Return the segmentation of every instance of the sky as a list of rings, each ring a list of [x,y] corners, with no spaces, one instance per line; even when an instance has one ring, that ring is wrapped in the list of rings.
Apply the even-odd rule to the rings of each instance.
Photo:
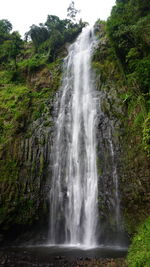
[[[1,0],[0,7],[0,19],[7,19],[11,22],[13,26],[13,30],[19,31],[22,36],[27,32],[32,24],[37,24],[46,22],[47,15],[56,15],[62,19],[66,18],[67,14],[67,9],[71,1],[72,0]],[[88,22],[93,25],[95,21],[99,18],[105,21],[110,14],[112,6],[115,4],[115,0],[74,0],[75,4],[75,8],[81,10],[79,17]]]

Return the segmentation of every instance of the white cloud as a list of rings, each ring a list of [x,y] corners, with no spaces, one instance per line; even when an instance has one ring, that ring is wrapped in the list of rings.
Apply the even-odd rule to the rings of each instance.
[[[18,30],[22,34],[29,30],[29,27],[33,24],[45,23],[48,14],[52,15],[56,15],[62,18],[66,18],[66,10],[72,0],[41,0],[43,1],[35,0],[25,0],[27,1],[19,0],[2,0],[0,10],[0,19],[8,19],[12,24],[14,30]],[[76,8],[81,10],[80,16],[86,21],[91,22],[89,23],[94,23],[98,18],[105,19],[109,16],[111,8],[115,3],[115,0],[74,0]]]

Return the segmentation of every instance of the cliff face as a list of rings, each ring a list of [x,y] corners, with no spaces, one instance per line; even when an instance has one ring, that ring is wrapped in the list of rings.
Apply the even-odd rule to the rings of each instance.
[[[49,207],[49,192],[51,184],[51,148],[53,143],[55,112],[55,101],[58,96],[56,93],[60,84],[62,59],[57,61],[46,66],[42,66],[30,72],[23,71],[26,89],[16,98],[10,91],[11,97],[9,98],[3,94],[4,103],[9,103],[3,106],[1,113],[3,120],[0,125],[1,141],[0,162],[1,176],[0,180],[1,192],[0,225],[2,234],[13,229],[19,229],[20,233],[25,229],[32,228],[35,223],[44,222],[44,225],[48,225]],[[146,218],[149,208],[150,198],[149,191],[150,193],[149,172],[150,174],[149,160],[141,145],[142,140],[141,129],[134,125],[134,115],[139,112],[139,107],[129,114],[128,105],[126,98],[127,92],[127,86],[119,61],[114,55],[112,48],[104,32],[103,25],[99,25],[99,44],[93,57],[93,68],[95,71],[95,80],[100,104],[97,125],[97,160],[99,180],[99,209],[101,214],[100,221],[105,222],[107,217],[109,224],[104,226],[104,232],[109,235],[112,231],[115,233],[116,222],[115,211],[116,199],[112,198],[114,195],[114,183],[112,177],[114,172],[117,172],[119,191],[119,204],[121,212],[121,217],[119,223],[124,222],[125,227],[130,233],[134,232],[137,225]],[[8,93],[8,82],[2,84],[1,89]],[[17,91],[17,85],[11,83],[11,88]],[[12,127],[6,127],[10,121]],[[13,105],[17,106],[19,110],[15,110]]]
[[[128,124],[127,129],[129,126],[129,131],[126,135],[122,140],[122,147],[123,151],[122,153],[121,160],[123,164],[121,171],[121,182],[122,202],[127,230],[128,230],[130,234],[134,232],[137,226],[141,223],[149,216],[150,204],[150,163],[149,159],[146,154],[141,147],[142,139],[140,135],[138,135],[138,131],[133,133]]]
[[[8,103],[7,106],[1,109],[3,130],[1,134],[0,167],[1,172],[0,179],[1,200],[0,215],[1,235],[8,232],[20,233],[25,230],[38,223],[44,222],[46,229],[48,222],[49,207],[50,173],[50,153],[52,143],[53,123],[53,114],[56,90],[59,86],[61,74],[61,61],[50,64],[49,66],[43,66],[32,72],[22,74],[26,76],[26,92],[24,95],[21,91],[19,97],[15,99],[15,105],[16,109],[12,117],[13,112],[11,106],[7,100],[7,95],[3,98],[4,102]],[[8,122],[6,115],[5,117],[6,111],[9,115],[9,120],[12,124],[12,128],[9,132],[6,127]],[[20,85],[11,84],[12,92],[9,99],[13,99],[13,91],[15,87],[20,91]],[[7,94],[9,85],[4,83],[2,90]],[[19,112],[19,116],[17,117],[17,112]]]
[[[99,45],[95,52],[93,59],[93,65],[96,75],[97,88],[102,96],[101,107],[103,114],[103,118],[100,119],[100,125],[98,131],[98,135],[101,135],[102,143],[98,145],[98,151],[100,166],[103,166],[102,170],[105,177],[102,181],[106,181],[105,185],[100,183],[100,188],[105,188],[104,192],[108,192],[105,201],[108,205],[104,205],[105,214],[110,214],[114,212],[112,208],[110,212],[109,200],[110,200],[108,187],[111,187],[113,192],[113,187],[109,182],[109,175],[112,175],[112,160],[108,155],[109,145],[108,147],[109,139],[108,131],[111,131],[112,142],[114,149],[114,164],[116,164],[116,168],[119,181],[119,188],[120,204],[122,221],[126,230],[131,234],[135,232],[138,225],[146,219],[149,213],[150,204],[150,185],[149,181],[150,167],[148,154],[144,151],[143,136],[143,120],[141,114],[145,108],[142,96],[134,96],[132,100],[128,99],[128,95],[131,92],[118,57],[116,55],[112,44],[105,33],[105,23],[100,23],[97,29],[99,36]],[[106,159],[106,164],[109,165],[107,174],[105,175],[104,167],[105,161],[101,155],[103,150],[105,151]],[[136,99],[141,97],[142,101]]]

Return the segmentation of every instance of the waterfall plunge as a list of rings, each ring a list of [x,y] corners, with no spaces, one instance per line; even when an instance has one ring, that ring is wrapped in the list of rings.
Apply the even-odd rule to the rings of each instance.
[[[95,128],[97,108],[97,101],[94,90],[93,85],[91,67],[91,60],[92,52],[95,41],[93,33],[89,28],[85,28],[80,35],[74,44],[70,46],[68,55],[64,63],[64,72],[62,88],[62,93],[56,125],[56,134],[53,149],[53,169],[52,186],[50,194],[50,225],[49,242],[53,244],[67,244],[91,246],[96,245],[97,207],[97,177],[96,154],[96,147]]]

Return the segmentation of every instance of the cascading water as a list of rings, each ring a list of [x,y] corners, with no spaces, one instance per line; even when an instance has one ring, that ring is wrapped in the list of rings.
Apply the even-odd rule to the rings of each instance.
[[[70,46],[68,55],[64,63],[64,74],[62,88],[62,93],[56,125],[56,134],[53,149],[53,172],[52,185],[50,195],[50,223],[49,242],[53,244],[71,244],[76,245],[80,244],[93,247],[96,243],[97,209],[97,197],[98,191],[97,180],[96,151],[96,146],[95,129],[97,109],[97,100],[93,85],[91,66],[91,61],[92,53],[95,42],[94,34],[89,28],[85,28],[80,35],[74,44]]]
[[[118,186],[119,188],[118,182],[118,178],[117,167],[115,161],[114,148],[113,146],[111,133],[109,131],[109,136],[108,140],[110,147],[111,154],[112,160],[112,175],[113,181],[114,187],[113,185],[114,191],[114,200],[115,210],[114,208],[115,214],[115,220],[116,228],[119,232],[121,228],[120,208],[120,204],[119,191]]]

